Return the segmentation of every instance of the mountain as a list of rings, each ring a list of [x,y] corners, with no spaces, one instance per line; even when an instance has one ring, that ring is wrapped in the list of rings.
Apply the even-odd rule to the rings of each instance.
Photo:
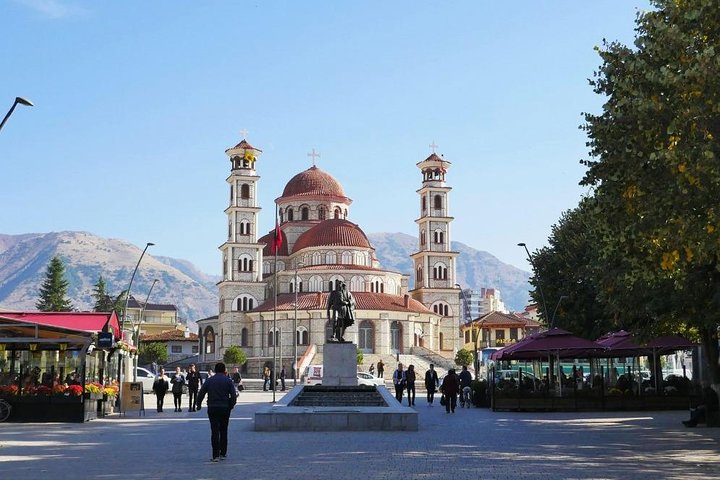
[[[459,252],[457,263],[457,281],[462,287],[477,290],[483,287],[499,289],[502,299],[510,310],[522,311],[529,301],[529,273],[510,265],[503,263],[488,252],[476,250],[460,242],[451,242],[452,250]],[[368,238],[376,250],[376,254],[382,266],[387,269],[405,273],[412,273],[414,268],[409,254],[417,252],[419,243],[417,238],[403,233],[375,233],[368,234]],[[410,289],[414,284],[414,275],[410,275]]]
[[[52,257],[57,255],[64,261],[69,288],[68,296],[78,310],[90,310],[94,302],[92,292],[99,276],[104,276],[110,294],[116,295],[125,289],[142,250],[126,241],[99,237],[89,232],[61,232],[15,235],[0,234],[0,307],[18,310],[34,310],[40,286],[44,280],[47,267]],[[131,292],[139,301],[144,301],[154,278],[159,280],[152,292],[150,303],[165,303],[177,305],[180,318],[191,322],[218,313],[218,290],[216,284],[221,278],[203,273],[187,260],[152,255],[147,252],[134,279]],[[457,266],[457,281],[465,288],[477,289],[487,287],[499,289],[504,302],[511,310],[522,310],[528,301],[529,273],[503,263],[487,252],[479,251],[459,242],[452,242],[452,248],[460,253]],[[368,235],[383,268],[410,275],[411,289],[414,279],[412,262],[409,255],[417,250],[419,240],[412,236],[400,233],[377,233]]]
[[[94,303],[92,292],[100,274],[105,279],[110,295],[117,295],[125,289],[143,250],[126,241],[102,238],[87,232],[72,232],[66,231],[41,234],[0,235],[0,305],[7,309],[34,310],[40,286],[44,280],[47,267],[51,258],[56,255],[62,259],[66,270],[66,278],[69,283],[68,296],[78,310],[91,310]],[[218,295],[215,283],[218,279],[200,272],[190,262],[164,257],[154,257],[147,252],[133,281],[131,293],[137,300],[144,301],[154,279],[159,279],[148,302],[173,304],[177,306],[180,318],[191,321],[217,314]]]

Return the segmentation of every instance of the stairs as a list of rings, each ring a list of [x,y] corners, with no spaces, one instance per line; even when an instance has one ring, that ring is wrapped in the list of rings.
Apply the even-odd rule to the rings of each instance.
[[[293,400],[289,406],[298,407],[382,407],[387,406],[384,400],[374,387],[363,386],[353,387],[306,386],[300,394]]]

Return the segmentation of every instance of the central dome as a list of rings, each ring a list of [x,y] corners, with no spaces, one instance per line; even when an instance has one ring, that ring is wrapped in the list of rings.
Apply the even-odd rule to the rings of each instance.
[[[372,248],[369,241],[363,231],[355,224],[343,219],[332,219],[321,222],[301,235],[296,242],[293,248],[293,253],[298,252],[305,248],[312,247],[351,247]]]
[[[344,190],[338,181],[329,174],[314,166],[294,176],[285,186],[282,196],[284,198],[298,196],[324,196],[345,197]]]

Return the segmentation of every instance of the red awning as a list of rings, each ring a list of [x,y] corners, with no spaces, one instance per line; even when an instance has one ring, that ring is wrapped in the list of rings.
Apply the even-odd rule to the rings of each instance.
[[[596,342],[605,348],[602,357],[632,357],[646,355],[647,349],[636,343],[633,338],[632,334],[623,330],[609,333],[599,338]]]
[[[495,352],[491,357],[495,360],[532,359],[539,359],[557,355],[561,357],[576,357],[590,356],[603,350],[603,347],[592,341],[575,336],[564,330],[557,328],[535,334],[525,338],[521,341]]]
[[[646,346],[650,349],[654,349],[655,353],[662,354],[668,353],[680,350],[688,350],[693,348],[697,345],[683,337],[676,335],[672,335],[670,336],[666,336],[658,337],[649,342]]]
[[[21,322],[40,325],[63,328],[65,329],[86,332],[97,333],[102,331],[107,323],[108,329],[114,334],[115,338],[119,338],[120,330],[116,312],[108,313],[102,312],[98,313],[94,312],[0,312],[0,318],[4,318]]]

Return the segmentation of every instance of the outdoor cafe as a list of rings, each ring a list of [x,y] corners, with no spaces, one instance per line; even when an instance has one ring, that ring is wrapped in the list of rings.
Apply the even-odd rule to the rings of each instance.
[[[489,372],[491,405],[494,410],[543,411],[657,410],[662,409],[687,409],[699,396],[699,385],[690,381],[684,362],[681,371],[672,370],[669,374],[663,368],[668,356],[678,353],[691,360],[696,355],[697,345],[680,336],[659,337],[645,344],[637,343],[629,332],[622,331],[610,333],[594,341],[580,338],[558,327],[526,337],[516,343],[497,351],[492,355],[493,365]]]

